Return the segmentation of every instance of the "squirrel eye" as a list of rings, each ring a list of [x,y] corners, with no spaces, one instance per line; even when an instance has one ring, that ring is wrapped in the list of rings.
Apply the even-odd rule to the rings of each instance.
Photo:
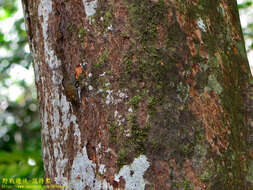
[[[76,81],[74,85],[75,85],[76,88],[80,87],[79,86],[79,81]]]

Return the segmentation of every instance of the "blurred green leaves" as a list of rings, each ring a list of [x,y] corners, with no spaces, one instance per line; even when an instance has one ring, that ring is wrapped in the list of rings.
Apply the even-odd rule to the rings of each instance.
[[[252,59],[253,43],[253,19],[252,21],[253,15],[253,4],[252,0],[238,0],[238,6],[240,13],[241,23],[243,31],[246,47],[248,54],[249,59]],[[251,64],[253,64],[252,62]]]
[[[41,177],[43,176],[43,172],[42,168],[38,167],[43,164],[42,163],[40,158],[38,157],[40,156],[39,152],[31,152],[17,151],[18,150],[11,152],[12,153],[1,151],[0,154],[0,161],[1,165],[0,166],[0,170],[1,176],[3,176],[7,178],[11,178],[11,177],[15,178],[19,177],[20,178],[28,178],[30,179],[36,176],[37,177]],[[40,161],[41,163],[36,163],[36,161],[38,162]]]
[[[252,2],[250,1],[245,1],[245,2],[238,4],[238,8],[241,9],[247,8],[251,6],[252,4]]]
[[[23,16],[23,12],[21,6],[20,1],[12,0],[0,0],[0,177],[26,178],[29,179],[36,177],[42,177],[44,176],[41,152],[41,146],[40,125],[34,80],[33,71],[31,67],[31,58],[27,42],[27,38]]]
[[[7,17],[11,17],[17,10],[17,5],[15,1],[7,1],[1,0],[0,3],[0,21],[9,18]]]

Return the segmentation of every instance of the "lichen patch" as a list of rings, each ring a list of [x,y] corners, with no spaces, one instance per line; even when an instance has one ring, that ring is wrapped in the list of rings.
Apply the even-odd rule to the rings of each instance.
[[[115,181],[119,182],[121,176],[125,181],[125,188],[126,190],[130,190],[134,187],[136,189],[140,190],[144,190],[146,184],[148,183],[144,178],[145,171],[149,168],[150,165],[145,155],[140,155],[139,157],[135,158],[132,164],[130,165],[126,165],[121,168],[119,172],[115,177]]]
[[[84,8],[85,6],[85,11],[87,19],[88,19],[96,13],[97,4],[97,0],[87,1],[89,0],[83,0]]]

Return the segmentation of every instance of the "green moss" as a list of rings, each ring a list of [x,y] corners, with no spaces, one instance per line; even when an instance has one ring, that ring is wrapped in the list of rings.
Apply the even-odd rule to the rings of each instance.
[[[131,135],[126,137],[124,134],[125,128],[122,126],[117,125],[117,123],[112,121],[108,126],[109,136],[109,142],[111,146],[115,146],[115,149],[118,156],[117,164],[118,168],[118,170],[123,166],[130,163],[129,156],[128,156],[130,152],[134,153],[136,157],[145,152],[146,148],[146,143],[148,139],[148,133],[151,125],[149,122],[143,129],[139,128],[139,125],[136,120],[136,115],[132,114],[131,113],[128,117],[128,126],[131,126],[130,134]]]
[[[216,75],[212,75],[212,74],[208,76],[208,80],[207,89],[208,91],[212,90],[217,94],[221,94],[222,90],[223,90],[221,86],[217,80],[215,76]]]
[[[120,33],[120,37],[123,38],[129,38],[129,34],[125,33]]]
[[[136,155],[137,156],[143,153],[145,153],[146,145],[148,138],[148,134],[150,127],[150,125],[146,125],[142,130],[139,126],[139,125],[136,120],[136,116],[134,114],[133,117],[131,119],[132,126],[131,129],[131,134],[130,143],[134,146]]]
[[[98,57],[96,63],[93,64],[93,69],[99,72],[103,70],[101,69],[106,67],[107,65],[108,67],[109,59],[109,53],[107,49],[105,49],[102,54]],[[107,72],[107,74],[111,72],[109,69]]]
[[[181,151],[185,154],[183,155],[188,155],[188,157],[190,153],[191,155],[193,152],[193,150],[194,146],[190,143],[186,143],[181,145],[180,146],[180,150],[183,150]]]
[[[130,99],[128,103],[130,105],[134,106],[135,109],[138,108],[138,105],[140,101],[142,98],[140,95],[136,95]]]
[[[192,189],[191,186],[191,182],[185,179],[182,183],[182,186],[183,190],[191,190]]]
[[[102,65],[108,61],[109,55],[109,51],[106,49],[99,58],[98,62],[101,66]]]
[[[178,69],[176,64],[182,62],[182,50],[185,45],[185,34],[181,31],[180,27],[176,22],[169,27],[167,18],[168,8],[162,0],[157,3],[150,1],[135,0],[131,2],[128,7],[131,26],[129,34],[131,35],[126,34],[132,44],[128,51],[124,56],[121,64],[123,72],[119,82],[123,88],[129,89],[129,100],[128,104],[134,109],[134,113],[127,116],[127,125],[131,133],[130,137],[126,137],[118,135],[119,142],[117,142],[117,146],[121,148],[116,152],[121,155],[118,161],[118,166],[123,167],[121,166],[129,162],[127,159],[126,152],[131,152],[136,157],[141,154],[145,154],[151,157],[156,155],[151,155],[155,152],[160,151],[159,155],[164,159],[169,159],[168,146],[171,152],[177,154],[190,155],[193,151],[194,144],[183,144],[183,140],[172,135],[170,131],[179,131],[178,126],[180,117],[183,117],[181,113],[187,107],[182,104],[182,100],[185,104],[188,99],[189,87],[178,74]],[[147,111],[153,123],[149,122],[144,128],[140,128],[137,120],[137,116],[139,111],[139,104],[143,100],[147,105]],[[157,40],[158,34],[157,27],[163,27],[162,29],[168,32],[164,38],[165,43],[162,47],[158,46]],[[186,136],[189,132],[187,123],[181,127]],[[193,65],[183,65],[184,69],[190,73]],[[155,134],[150,133],[151,129],[160,133],[160,137],[156,137]],[[174,146],[181,143],[184,147]],[[177,99],[180,94],[181,102]],[[176,35],[178,38],[169,38]],[[144,83],[144,86],[140,88],[141,83]],[[187,121],[189,118],[182,118]]]
[[[150,1],[145,1],[137,0],[130,4],[129,4],[128,8],[130,15],[131,22],[133,26],[133,31],[137,36],[138,34],[138,40],[141,42],[146,42],[150,40],[155,38],[157,34],[157,31],[156,26],[164,19],[166,18],[164,16],[167,12],[167,8],[164,2],[162,1],[157,2],[159,3],[153,3]],[[153,14],[150,14],[151,10]]]
[[[94,63],[96,64],[93,64],[93,67],[96,69],[100,68],[101,66],[102,65],[98,63]]]
[[[183,43],[185,38],[178,24],[173,25],[172,29],[167,28],[167,15],[168,8],[162,0],[157,3],[149,1],[143,1],[137,0],[128,5],[129,14],[131,25],[131,29],[135,36],[130,36],[130,40],[132,45],[124,56],[121,65],[124,72],[119,82],[123,88],[129,88],[129,100],[128,105],[134,108],[134,113],[127,116],[128,126],[131,130],[131,134],[129,138],[121,137],[121,143],[121,149],[123,149],[131,147],[131,152],[133,152],[135,157],[144,153],[155,152],[146,148],[157,150],[167,150],[167,147],[162,143],[169,141],[166,135],[163,137],[165,141],[162,142],[149,133],[151,128],[153,127],[150,122],[143,128],[140,128],[136,118],[139,111],[139,103],[144,100],[147,104],[147,111],[152,120],[158,123],[154,124],[157,129],[166,127],[175,119],[170,117],[173,115],[178,115],[175,117],[179,118],[179,113],[178,109],[182,109],[180,106],[172,108],[168,105],[172,105],[178,90],[185,95],[189,91],[187,84],[183,83],[177,87],[176,84],[178,84],[181,80],[177,73],[178,69],[175,64],[182,61],[181,55],[178,54],[178,43],[172,43],[176,39],[165,39],[166,42],[164,47],[157,47],[155,46],[157,34],[157,26],[161,26],[178,36],[177,40]],[[143,88],[140,89],[141,82],[145,84]],[[123,155],[120,161],[121,164],[124,157]],[[168,54],[168,48],[172,55]],[[188,98],[187,97],[183,97],[184,101]],[[136,43],[138,43],[138,50],[136,47]]]
[[[109,23],[112,19],[112,15],[111,10],[110,8],[104,15],[104,17],[105,23]]]
[[[75,25],[71,23],[69,23],[67,27],[67,29],[70,34],[71,37],[72,35],[77,29],[76,25]]]
[[[147,113],[152,116],[154,116],[154,115],[156,111],[156,106],[159,102],[158,98],[154,97],[156,96],[151,96],[150,98],[149,96],[147,107]]]
[[[204,171],[204,173],[200,176],[200,180],[203,182],[205,182],[209,180],[213,175],[212,171]]]
[[[184,82],[179,82],[178,86],[177,84],[177,88],[176,90],[179,96],[180,96],[181,102],[185,102],[188,98],[189,92],[189,87],[188,85],[183,83]]]
[[[116,148],[116,152],[118,156],[117,165],[119,171],[122,166],[131,163],[132,159],[129,155],[133,153],[134,153],[135,157],[137,157],[141,154],[145,153],[146,148],[147,146],[148,134],[151,124],[149,123],[142,129],[140,128],[136,120],[136,116],[134,114],[130,114],[128,117],[128,123],[131,127],[130,134],[131,135],[127,137],[123,134],[125,129],[123,126],[119,127],[114,123],[111,124],[109,128],[110,136],[110,142]]]
[[[100,1],[99,4],[100,4],[99,8],[96,9],[96,13],[91,17],[91,24],[94,25],[95,28],[96,26],[97,32],[103,33],[108,31],[108,27],[112,24],[113,20],[112,7],[108,2],[104,1]]]
[[[109,139],[109,143],[113,145],[116,143],[117,143],[117,129],[118,127],[116,123],[115,122],[111,122],[109,125],[109,129],[108,127],[109,131],[110,138]]]
[[[78,36],[79,40],[83,41],[85,36],[86,36],[87,32],[85,28],[81,27],[83,28],[80,28],[78,32]]]
[[[129,161],[127,157],[128,157],[129,151],[127,148],[123,148],[121,149],[117,152],[118,156],[117,163],[118,170],[119,172],[120,168],[129,163]]]

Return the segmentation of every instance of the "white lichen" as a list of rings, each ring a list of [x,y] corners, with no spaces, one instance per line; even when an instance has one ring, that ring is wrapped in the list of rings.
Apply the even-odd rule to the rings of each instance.
[[[62,159],[57,160],[55,168],[56,168],[57,175],[55,179],[54,179],[57,185],[58,184],[59,184],[63,186],[67,186],[68,185],[68,181],[67,177],[64,176],[65,170],[64,172],[64,168],[67,166],[68,162],[68,159],[66,158]]]
[[[140,155],[139,157],[134,159],[133,163],[130,165],[126,165],[121,168],[119,172],[115,177],[115,181],[119,182],[120,177],[122,177],[125,181],[126,182],[125,187],[126,190],[132,190],[136,189],[140,190],[144,190],[146,184],[148,184],[148,182],[143,177],[145,172],[149,167],[150,165],[145,155]]]
[[[101,143],[99,143],[96,147],[96,152],[100,152],[102,145],[101,147]],[[100,156],[102,155],[99,155],[98,158],[102,158]]]
[[[73,161],[72,167],[71,170],[71,184],[69,185],[69,189],[76,189],[74,190],[82,189],[86,186],[91,187],[93,187],[94,183],[93,182],[95,178],[95,173],[96,165],[90,160],[89,160],[86,149],[86,146],[83,147],[82,152],[78,152]]]
[[[93,190],[100,189],[104,189],[113,190],[113,186],[105,180],[101,181],[99,177],[95,174],[96,172],[96,164],[89,160],[87,153],[86,147],[85,145],[81,152],[78,152],[73,161],[72,167],[71,170],[71,175],[70,184],[68,185],[68,189],[72,189],[77,190],[85,188],[83,187],[88,187]],[[106,171],[106,166],[102,164],[99,167],[99,173],[103,175]]]
[[[98,93],[102,93],[104,90],[100,88],[99,88],[97,92]]]
[[[107,96],[106,97],[106,101],[105,102],[107,105],[112,104],[114,103],[114,99],[112,95],[112,92],[114,91],[110,90],[106,90]]]
[[[48,26],[49,16],[52,11],[52,1],[48,0],[41,0],[41,1],[38,7],[38,13],[42,18],[43,22],[41,23],[42,27],[42,31],[44,43],[45,62],[51,70],[51,77],[45,77],[41,76],[41,79],[36,80],[40,80],[42,87],[44,95],[44,104],[42,107],[42,116],[41,118],[43,127],[42,131],[42,135],[44,139],[44,143],[48,143],[49,139],[53,139],[52,146],[48,146],[44,144],[43,149],[43,156],[47,158],[47,162],[46,162],[49,174],[49,176],[58,176],[54,179],[57,185],[67,185],[70,183],[67,178],[64,174],[69,163],[68,158],[65,158],[62,147],[62,143],[68,139],[68,128],[72,125],[74,129],[74,136],[76,136],[74,143],[75,145],[80,146],[81,142],[81,135],[76,121],[76,117],[72,113],[71,107],[69,102],[64,94],[63,95],[58,87],[62,81],[62,77],[60,73],[54,68],[58,68],[61,63],[56,56],[54,51],[51,47],[50,40],[48,37]],[[36,72],[39,72],[39,68],[43,65],[38,61],[35,65]],[[48,84],[54,87],[56,88],[48,88]],[[55,167],[52,166],[52,163],[55,163]],[[54,147],[51,151],[50,147]],[[51,152],[53,149],[53,155]]]
[[[134,110],[130,107],[128,110],[128,112],[132,113],[133,111]]]
[[[120,90],[118,90],[117,95],[118,96],[123,99],[124,98],[128,98],[128,97],[127,93],[125,93]],[[125,91],[126,92],[127,92],[126,88]]]
[[[111,24],[110,26],[107,27],[107,30],[111,30],[112,32],[113,28]]]
[[[88,18],[88,19],[96,13],[97,4],[97,0],[90,1],[88,2],[87,0],[83,0],[83,4],[85,8],[86,18]]]
[[[44,46],[45,62],[52,70],[52,78],[46,78],[41,76],[41,84],[44,91],[45,103],[43,107],[42,116],[41,118],[43,127],[42,134],[43,132],[44,142],[49,142],[49,137],[55,140],[51,143],[54,151],[54,153],[52,156],[49,146],[43,146],[43,156],[47,157],[48,163],[47,161],[48,167],[49,175],[54,176],[54,169],[51,164],[51,163],[55,162],[56,166],[55,166],[57,178],[55,180],[57,184],[63,185],[67,185],[67,178],[63,176],[65,166],[67,166],[68,161],[63,156],[60,143],[61,141],[60,130],[59,125],[60,127],[60,111],[65,105],[64,103],[60,102],[59,97],[59,93],[58,88],[55,88],[48,90],[48,82],[55,86],[58,86],[62,79],[58,72],[54,71],[53,69],[59,66],[60,62],[55,55],[53,50],[50,45],[50,42],[48,38],[48,25],[49,15],[52,11],[52,1],[41,0],[41,1],[38,7],[38,12],[39,16],[41,16],[43,20],[42,25],[42,30],[44,42]],[[37,67],[41,66],[40,62],[37,62]],[[52,124],[49,131],[48,123]],[[39,70],[39,67],[34,69]],[[52,81],[46,81],[50,79]],[[50,112],[50,114],[47,113]]]
[[[71,184],[67,187],[70,189],[81,189],[86,186],[93,190],[100,189],[106,189],[113,190],[112,184],[111,186],[105,178],[102,182],[99,177],[95,175],[96,169],[96,165],[89,159],[87,154],[86,147],[83,147],[82,152],[78,152],[75,158],[74,157],[73,164],[71,170]],[[133,163],[130,165],[126,165],[121,168],[118,174],[115,175],[114,180],[118,182],[122,176],[125,181],[125,190],[144,190],[145,186],[148,182],[144,178],[145,171],[149,168],[150,165],[145,155],[140,155],[139,157],[134,159]],[[106,171],[106,166],[102,164],[99,167],[99,173],[103,175]],[[109,148],[106,152],[112,152]]]
[[[124,133],[126,137],[130,137],[131,136],[131,132],[130,129],[126,129],[124,132]]]
[[[42,29],[44,42],[44,48],[46,61],[50,68],[55,69],[53,68],[58,68],[60,64],[60,62],[55,55],[54,52],[50,46],[50,45],[47,32],[48,32],[48,25],[49,15],[52,11],[52,1],[50,0],[41,0],[39,5],[38,8],[38,15],[43,17]]]
[[[203,21],[202,18],[198,18],[198,19],[197,23],[199,28],[204,32],[206,32],[206,26]]]
[[[114,113],[114,118],[117,118],[118,114],[118,113],[117,109]]]
[[[98,170],[100,174],[102,174],[103,175],[106,171],[105,165],[101,164],[99,167],[99,170]]]

